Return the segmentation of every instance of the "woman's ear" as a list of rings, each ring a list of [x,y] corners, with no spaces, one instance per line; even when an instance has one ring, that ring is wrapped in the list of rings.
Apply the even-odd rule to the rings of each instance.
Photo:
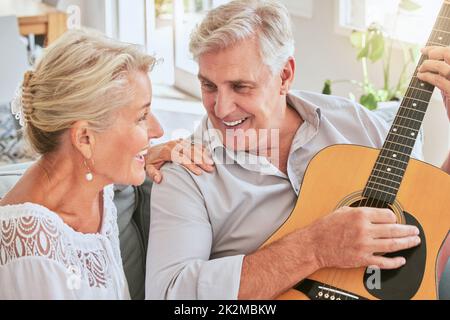
[[[289,57],[289,58],[280,74],[281,78],[281,83],[280,94],[282,95],[286,95],[290,89],[292,82],[293,84],[294,78],[296,65],[294,57]]]
[[[82,154],[85,159],[91,159],[93,155],[93,151],[95,146],[95,139],[92,128],[90,129],[87,121],[76,121],[70,130],[70,138],[73,146]]]

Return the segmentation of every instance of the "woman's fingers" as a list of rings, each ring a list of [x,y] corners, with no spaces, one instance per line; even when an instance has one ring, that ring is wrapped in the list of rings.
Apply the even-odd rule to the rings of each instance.
[[[146,165],[146,172],[149,178],[154,182],[158,184],[162,181],[162,175],[160,171],[156,166],[152,165]]]
[[[214,171],[214,163],[212,159],[209,155],[206,149],[202,145],[198,144],[193,144],[188,140],[184,140],[177,148],[177,150],[174,149],[175,153],[172,158],[174,162],[181,164],[187,168],[199,168],[205,171],[210,172]],[[190,170],[195,173],[199,171],[196,171]]]
[[[210,172],[214,171],[214,163],[208,152],[205,147],[198,145],[194,145],[193,147],[193,151],[196,155],[195,157],[194,155],[194,160],[200,159],[200,162],[194,161],[195,165],[196,164],[205,171]]]
[[[181,155],[180,156],[180,160],[179,164],[180,164],[196,175],[198,176],[202,174],[202,170],[195,164],[194,164],[190,158],[183,154]]]
[[[162,175],[159,169],[160,169],[163,164],[167,162],[173,162],[181,165],[197,175],[201,175],[202,171],[210,172],[214,172],[214,163],[206,148],[202,145],[197,143],[191,143],[191,140],[183,139],[178,139],[150,148],[149,153],[146,158],[147,173],[152,180],[158,183],[162,180]]]

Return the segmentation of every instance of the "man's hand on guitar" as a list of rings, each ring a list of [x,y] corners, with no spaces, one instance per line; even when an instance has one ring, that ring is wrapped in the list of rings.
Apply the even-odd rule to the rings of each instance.
[[[418,70],[417,77],[421,80],[429,83],[435,86],[441,90],[442,96],[449,120],[450,120],[450,47],[429,46],[422,49],[422,54],[429,57],[422,64]]]
[[[357,208],[343,207],[307,227],[313,243],[315,243],[314,249],[320,268],[330,267],[347,268],[374,266],[384,269],[395,269],[405,265],[405,258],[400,256],[391,258],[381,256],[380,253],[386,253],[395,252],[417,246],[420,242],[419,231],[417,227],[413,226],[397,224],[396,217],[393,212],[387,209],[381,209],[362,207]]]

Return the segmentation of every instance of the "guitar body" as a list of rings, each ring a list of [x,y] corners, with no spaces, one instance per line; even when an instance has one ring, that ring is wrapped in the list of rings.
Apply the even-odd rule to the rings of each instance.
[[[417,225],[421,231],[422,244],[417,247],[394,255],[406,256],[407,264],[398,270],[382,271],[378,275],[381,281],[375,289],[371,283],[376,285],[376,271],[364,268],[344,269],[329,268],[320,270],[309,277],[297,286],[279,297],[279,299],[320,299],[341,300],[354,298],[361,299],[438,299],[437,265],[440,257],[439,253],[449,233],[450,219],[450,176],[436,167],[411,158],[396,198],[396,204],[391,209],[397,214],[403,215],[404,223]],[[334,145],[321,150],[311,161],[307,169],[295,208],[284,224],[268,239],[264,246],[300,228],[304,227],[342,206],[361,206],[361,192],[365,186],[379,154],[380,150],[354,145]]]

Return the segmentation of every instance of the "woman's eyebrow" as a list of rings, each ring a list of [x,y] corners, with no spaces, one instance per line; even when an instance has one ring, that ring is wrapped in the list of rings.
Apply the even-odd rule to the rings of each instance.
[[[151,102],[149,102],[147,103],[140,108],[141,109],[145,109],[151,106]]]

